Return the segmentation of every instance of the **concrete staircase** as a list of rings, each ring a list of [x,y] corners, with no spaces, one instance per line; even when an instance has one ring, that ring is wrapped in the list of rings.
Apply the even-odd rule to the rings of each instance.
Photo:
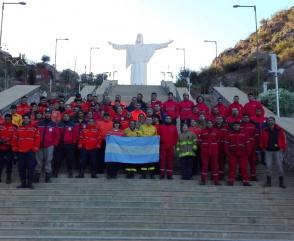
[[[120,94],[122,98],[122,100],[126,102],[126,103],[130,103],[131,99],[139,93],[142,93],[144,98],[143,97],[144,101],[150,101],[150,97],[152,92],[156,92],[159,100],[164,101],[167,99],[167,93],[163,87],[155,85],[140,86],[138,85],[117,85],[112,87],[111,86],[108,94],[111,99],[114,100],[115,95]]]
[[[284,190],[277,187],[263,188],[262,181],[253,183],[253,187],[244,187],[237,183],[234,187],[209,185],[199,186],[197,180],[182,181],[178,175],[172,180],[125,179],[121,174],[116,180],[108,180],[101,174],[98,179],[69,179],[62,175],[49,184],[42,183],[36,184],[34,190],[17,190],[14,185],[0,184],[0,240],[7,241],[34,240],[38,241],[61,240],[137,240],[213,240],[217,241],[272,240],[294,240],[294,175],[288,172],[286,181],[289,188]],[[258,179],[263,180],[263,167],[259,166]],[[277,186],[277,179],[273,184]]]

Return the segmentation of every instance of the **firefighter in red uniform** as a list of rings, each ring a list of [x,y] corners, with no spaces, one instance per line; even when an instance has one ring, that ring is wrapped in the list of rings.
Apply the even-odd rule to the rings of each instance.
[[[224,119],[222,116],[218,116],[216,119],[215,128],[217,129],[219,138],[219,156],[218,160],[219,166],[219,179],[222,180],[224,179],[225,171],[226,158],[225,149],[225,140],[229,132],[228,126],[225,124]]]
[[[254,116],[255,116],[256,112],[257,109],[261,109],[262,111],[262,116],[264,116],[264,110],[263,106],[260,102],[255,99],[252,93],[249,93],[248,96],[249,102],[244,105],[244,113],[248,114],[250,118]]]
[[[11,145],[13,136],[15,131],[15,127],[12,124],[12,118],[11,114],[6,114],[4,118],[5,118],[4,122],[0,127],[0,183],[3,169],[6,168],[6,183],[9,184],[11,183],[11,178],[13,162],[13,154]]]
[[[248,162],[250,166],[250,180],[253,181],[257,181],[256,174],[256,146],[255,141],[256,129],[255,125],[251,122],[248,114],[244,114],[243,117],[241,129],[245,132],[249,140],[250,144],[250,149],[248,153]]]
[[[236,122],[237,122],[241,123],[242,121],[242,115],[241,117],[238,109],[239,108],[232,108],[232,114],[226,118],[226,121],[230,128],[232,128],[232,125]]]
[[[166,116],[165,119],[165,124],[159,126],[159,130],[158,134],[160,135],[160,177],[162,180],[165,176],[165,172],[167,172],[167,177],[168,179],[172,179],[172,166],[174,158],[174,149],[178,139],[178,133],[177,129],[175,125],[172,125],[172,119],[170,116]]]
[[[209,116],[209,108],[204,102],[204,98],[202,96],[198,96],[196,101],[197,103],[196,105],[200,113],[204,113],[205,117],[208,118]]]
[[[106,166],[106,170],[107,176],[108,179],[117,178],[117,173],[121,165],[117,162],[107,162]],[[113,128],[106,133],[106,135],[123,136],[125,136],[125,134],[123,130],[121,128],[121,123],[118,121],[120,120],[114,120],[113,124]]]
[[[244,186],[252,186],[249,182],[247,170],[248,157],[248,153],[250,149],[250,143],[246,135],[247,134],[242,131],[241,130],[241,126],[239,122],[235,122],[233,125],[233,129],[229,134],[226,139],[225,146],[225,150],[229,160],[229,170],[228,185],[234,185],[234,183],[236,176],[236,171],[237,165],[239,165],[239,169],[241,172],[242,177]]]
[[[233,115],[232,114],[232,110],[235,108],[237,108],[238,112],[240,117],[242,118],[244,108],[243,105],[242,106],[239,102],[239,96],[236,95],[235,97],[234,95],[233,102],[230,106],[229,104],[227,116]]]
[[[101,145],[101,136],[100,136],[98,128],[97,128],[94,120],[89,118],[86,128],[82,130],[80,134],[78,147],[81,149],[80,154],[80,169],[79,174],[76,178],[84,178],[84,172],[88,161],[90,162],[91,178],[97,178],[96,171],[97,173],[97,152]]]
[[[12,142],[12,150],[18,154],[18,166],[21,184],[18,188],[25,188],[27,187],[32,189],[34,187],[32,186],[35,164],[35,154],[38,150],[40,145],[40,135],[38,129],[30,124],[30,115],[23,115],[23,126],[19,127],[15,132]]]
[[[17,112],[18,114],[24,116],[22,115],[27,114],[31,112],[31,107],[27,102],[27,96],[23,96],[21,99],[21,101],[19,105],[17,105]]]
[[[219,140],[218,131],[213,127],[213,123],[210,119],[207,122],[206,128],[201,131],[200,136],[200,141],[199,139],[200,144],[202,165],[201,178],[200,184],[205,186],[207,177],[209,164],[210,164],[212,173],[212,178],[214,182],[215,185],[219,185],[218,164],[218,150]]]
[[[181,123],[181,127],[184,123],[187,123],[189,127],[190,125],[190,120],[191,120],[193,116],[192,109],[194,105],[194,102],[190,100],[189,99],[189,95],[188,93],[184,93],[183,96],[183,100],[178,104],[179,114]]]
[[[58,178],[58,174],[60,170],[62,163],[63,160],[67,161],[66,162],[67,169],[68,173],[68,177],[71,178],[73,177],[74,159],[75,146],[77,142],[78,138],[79,131],[78,127],[74,122],[70,120],[70,117],[68,113],[63,114],[63,121],[59,122],[57,125],[59,133],[59,138],[58,145],[55,151],[56,154],[55,159],[53,163],[53,176]]]
[[[35,182],[39,182],[39,181],[43,167],[45,168],[45,182],[47,183],[51,182],[50,177],[51,179],[52,169],[52,163],[54,151],[54,148],[57,146],[59,138],[59,133],[58,129],[56,125],[51,119],[51,110],[46,108],[45,113],[45,119],[39,122],[38,125],[38,129],[40,133],[40,134],[41,141],[40,148],[36,154],[36,159],[37,163],[36,165]]]
[[[161,101],[157,99],[157,94],[158,93],[154,92],[152,93],[151,94],[151,98],[150,105],[151,103],[151,108],[154,109],[155,105],[155,104],[159,104],[160,107],[162,107],[162,102]]]
[[[223,100],[222,97],[220,97],[218,98],[218,102],[217,104],[213,106],[213,108],[217,108],[219,112],[220,115],[224,117],[226,116],[228,112],[227,107],[223,104]]]
[[[251,121],[255,124],[256,128],[256,137],[255,139],[258,161],[259,162],[263,164],[265,164],[265,152],[262,150],[260,145],[261,141],[261,134],[263,130],[266,126],[266,119],[263,114],[263,110],[259,108],[256,111],[256,112],[255,116],[251,117]]]
[[[163,115],[165,116],[167,115],[171,117],[172,118],[172,122],[175,126],[178,116],[178,112],[179,112],[178,108],[178,104],[174,99],[173,93],[171,92],[169,92],[168,95],[168,100],[163,103],[162,106]]]

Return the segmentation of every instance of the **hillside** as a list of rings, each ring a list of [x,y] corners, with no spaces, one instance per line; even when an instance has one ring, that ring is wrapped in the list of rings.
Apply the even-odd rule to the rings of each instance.
[[[260,76],[261,82],[270,82],[269,87],[273,87],[273,77],[268,74],[268,70],[270,69],[270,63],[268,57],[269,53],[276,53],[278,56],[278,66],[285,69],[284,74],[280,77],[281,87],[294,91],[294,7],[289,8],[291,9],[284,10],[277,13],[269,19],[264,19],[260,21],[261,25],[258,30],[259,44]],[[214,69],[217,63],[218,80],[217,82],[221,81],[224,86],[235,86],[247,91],[257,89],[256,72],[256,36],[254,31],[247,39],[241,40],[232,48],[228,49],[223,52],[212,62],[211,67],[202,71],[199,76],[207,77],[208,73],[215,73],[215,69]],[[259,90],[262,90],[262,84],[259,84]]]

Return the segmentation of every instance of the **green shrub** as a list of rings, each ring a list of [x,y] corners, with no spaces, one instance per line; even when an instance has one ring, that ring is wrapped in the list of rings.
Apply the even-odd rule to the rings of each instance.
[[[279,89],[280,115],[288,117],[293,115],[294,113],[294,92],[291,92],[285,89]],[[263,104],[269,109],[275,113],[276,113],[276,93],[275,89],[271,89],[273,90],[270,90],[265,93],[260,94],[260,99]]]

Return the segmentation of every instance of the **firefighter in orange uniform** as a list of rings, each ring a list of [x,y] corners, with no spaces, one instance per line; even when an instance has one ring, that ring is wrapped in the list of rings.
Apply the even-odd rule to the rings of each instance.
[[[33,188],[32,182],[33,182],[34,171],[36,162],[35,157],[35,153],[39,150],[40,144],[40,134],[37,128],[31,125],[30,120],[30,115],[23,115],[23,126],[19,127],[15,132],[12,142],[12,150],[18,153],[18,166],[21,184],[18,188]]]

